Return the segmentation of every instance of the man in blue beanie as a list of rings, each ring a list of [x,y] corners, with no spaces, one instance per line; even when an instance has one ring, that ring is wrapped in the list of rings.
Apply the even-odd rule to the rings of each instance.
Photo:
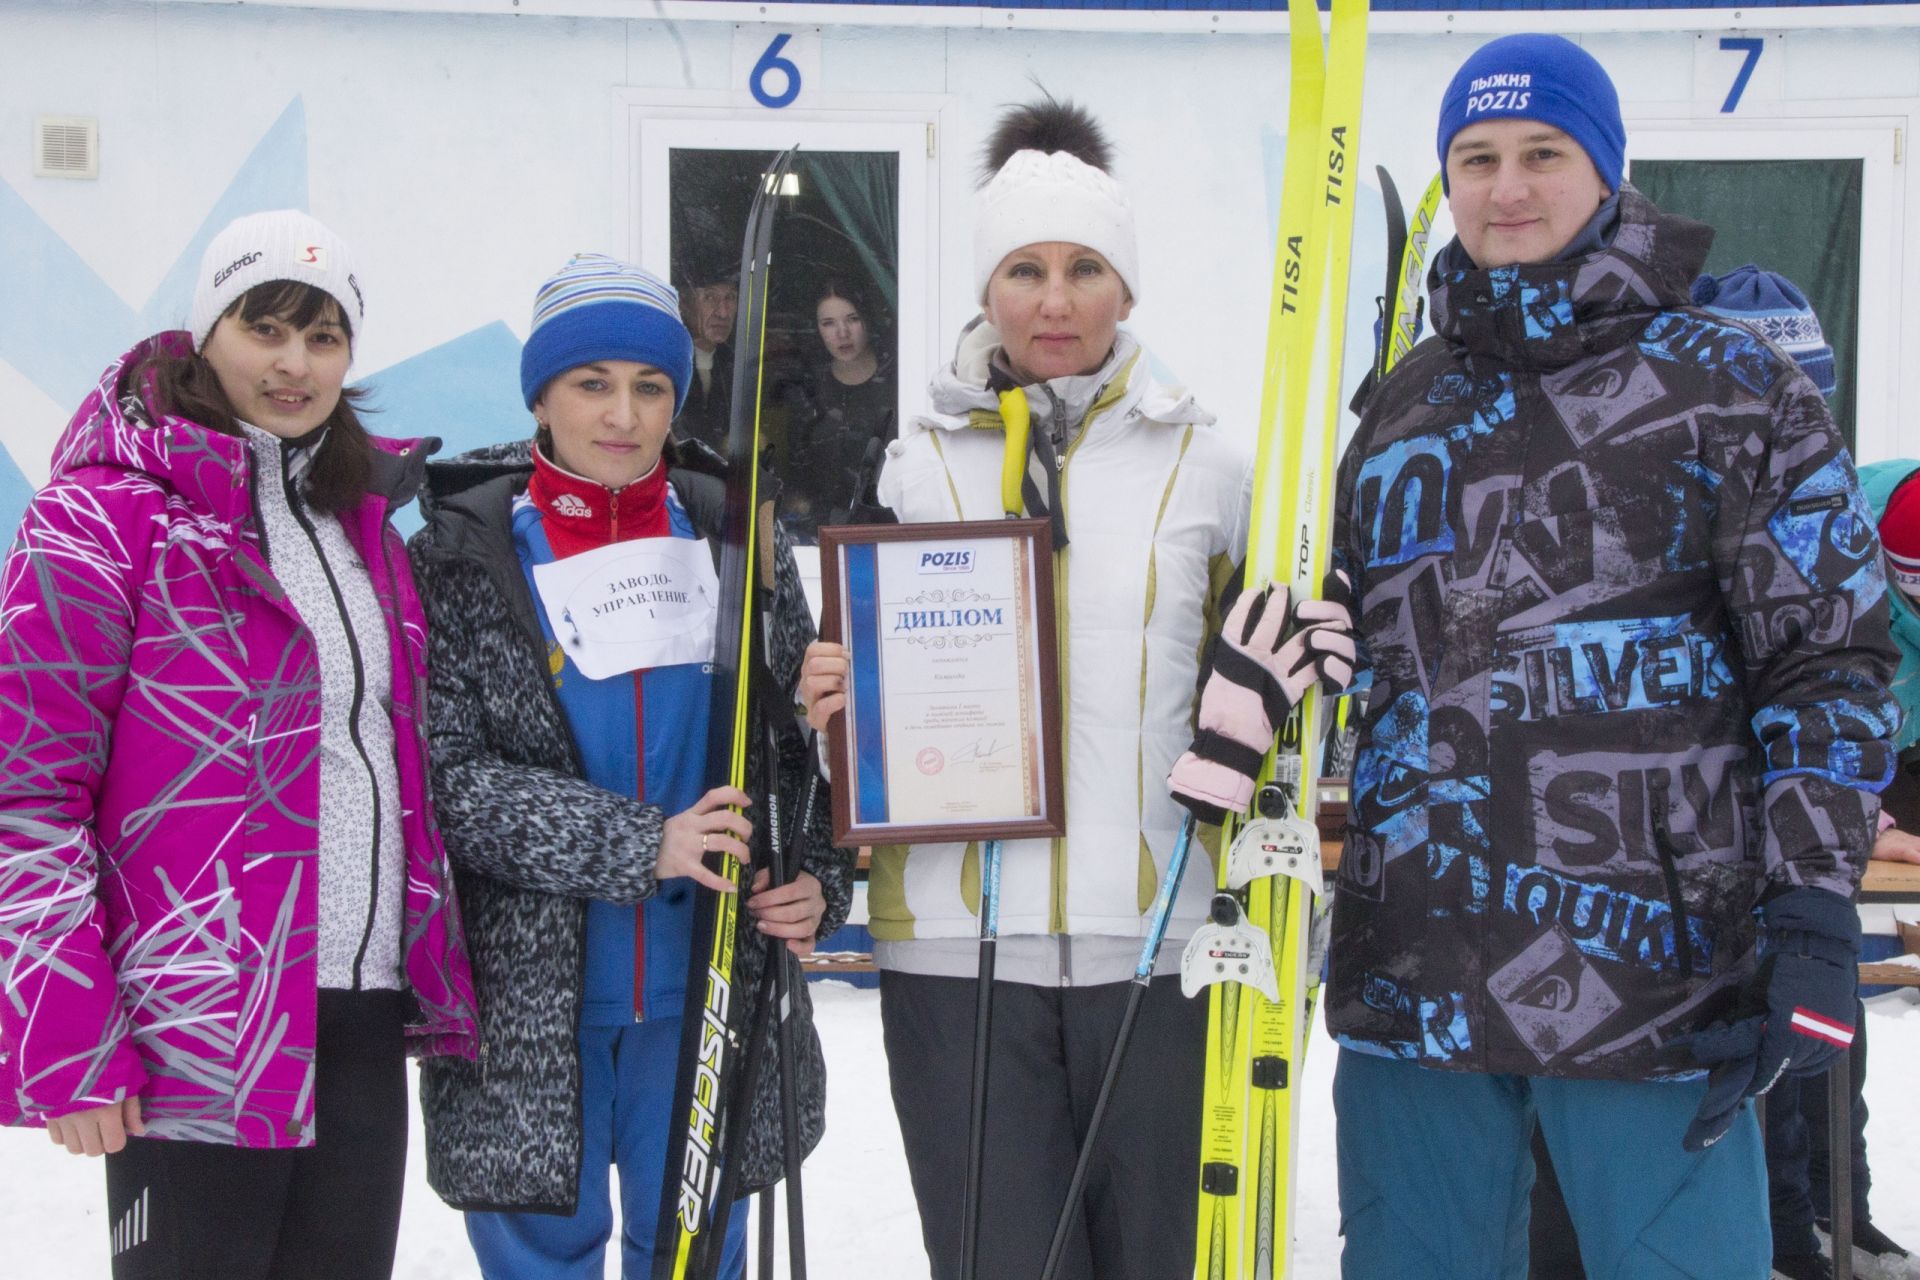
[[[1475,52],[1455,76],[1442,100],[1437,139],[1443,180],[1460,242],[1474,263],[1483,268],[1551,261],[1587,230],[1597,248],[1600,228],[1590,227],[1603,207],[1611,211],[1623,179],[1625,135],[1615,88],[1599,63],[1576,45],[1558,36],[1520,35],[1497,39]]]
[[[1445,92],[1436,137],[1457,234],[1429,270],[1433,331],[1376,390],[1342,461],[1335,504],[1334,565],[1349,575],[1372,679],[1352,780],[1349,832],[1334,899],[1326,1019],[1341,1046],[1334,1089],[1346,1277],[1526,1277],[1530,1138],[1538,1128],[1559,1179],[1588,1276],[1757,1280],[1770,1260],[1764,1155],[1750,1100],[1783,1076],[1822,1072],[1853,1037],[1858,920],[1850,903],[1871,846],[1897,713],[1886,687],[1896,662],[1875,527],[1819,390],[1780,347],[1752,329],[1693,306],[1687,292],[1711,247],[1711,229],[1660,211],[1624,181],[1625,135],[1614,85],[1594,58],[1559,36],[1500,38],[1472,54]]]

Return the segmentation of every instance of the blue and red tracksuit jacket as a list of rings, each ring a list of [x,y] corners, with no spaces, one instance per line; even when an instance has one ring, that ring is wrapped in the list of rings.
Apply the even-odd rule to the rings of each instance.
[[[699,663],[647,669],[596,681],[585,677],[564,654],[542,609],[540,617],[554,683],[588,779],[597,786],[655,805],[670,815],[686,810],[702,795],[712,666]],[[692,882],[683,878],[663,881],[656,895],[636,905],[589,901],[583,1025],[608,1026],[680,1016],[685,996],[694,918]],[[534,474],[527,492],[515,501],[512,528],[523,571],[537,601],[533,567],[615,542],[650,537],[696,538],[692,522],[667,480],[666,466],[616,492],[552,466],[536,449]]]

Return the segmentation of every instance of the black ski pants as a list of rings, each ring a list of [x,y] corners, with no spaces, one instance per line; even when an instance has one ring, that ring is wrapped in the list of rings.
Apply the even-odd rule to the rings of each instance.
[[[405,997],[397,991],[319,991],[315,1080],[315,1146],[301,1149],[245,1149],[222,1144],[130,1137],[124,1151],[105,1157],[114,1280],[387,1280],[393,1269],[406,1162],[408,1104],[404,1052]]]
[[[995,983],[978,1275],[996,1280],[1038,1280],[1132,984],[1063,988]],[[1184,1280],[1192,1274],[1208,1001],[1183,999],[1177,977],[1155,978],[1143,1003],[1102,1129],[1059,1280]],[[958,1280],[977,981],[886,972],[881,979],[883,1029],[892,1088],[934,1280]]]

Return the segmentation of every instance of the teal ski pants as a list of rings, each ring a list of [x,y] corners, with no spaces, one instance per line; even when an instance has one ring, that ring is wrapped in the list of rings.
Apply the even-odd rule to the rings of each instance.
[[[1529,1195],[1535,1174],[1529,1140],[1537,1122],[1561,1182],[1589,1280],[1764,1280],[1770,1274],[1771,1246],[1763,1140],[1749,1102],[1725,1139],[1699,1155],[1685,1152],[1680,1139],[1704,1094],[1706,1084],[1576,1080],[1438,1070],[1341,1048],[1334,1083],[1344,1280],[1527,1280]]]

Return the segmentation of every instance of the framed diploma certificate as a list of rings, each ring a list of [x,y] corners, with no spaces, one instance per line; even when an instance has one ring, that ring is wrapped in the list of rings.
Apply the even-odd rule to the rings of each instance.
[[[847,709],[830,723],[834,840],[841,846],[1056,836],[1065,834],[1051,532],[1043,518],[996,521],[821,527],[824,634],[851,653]]]

